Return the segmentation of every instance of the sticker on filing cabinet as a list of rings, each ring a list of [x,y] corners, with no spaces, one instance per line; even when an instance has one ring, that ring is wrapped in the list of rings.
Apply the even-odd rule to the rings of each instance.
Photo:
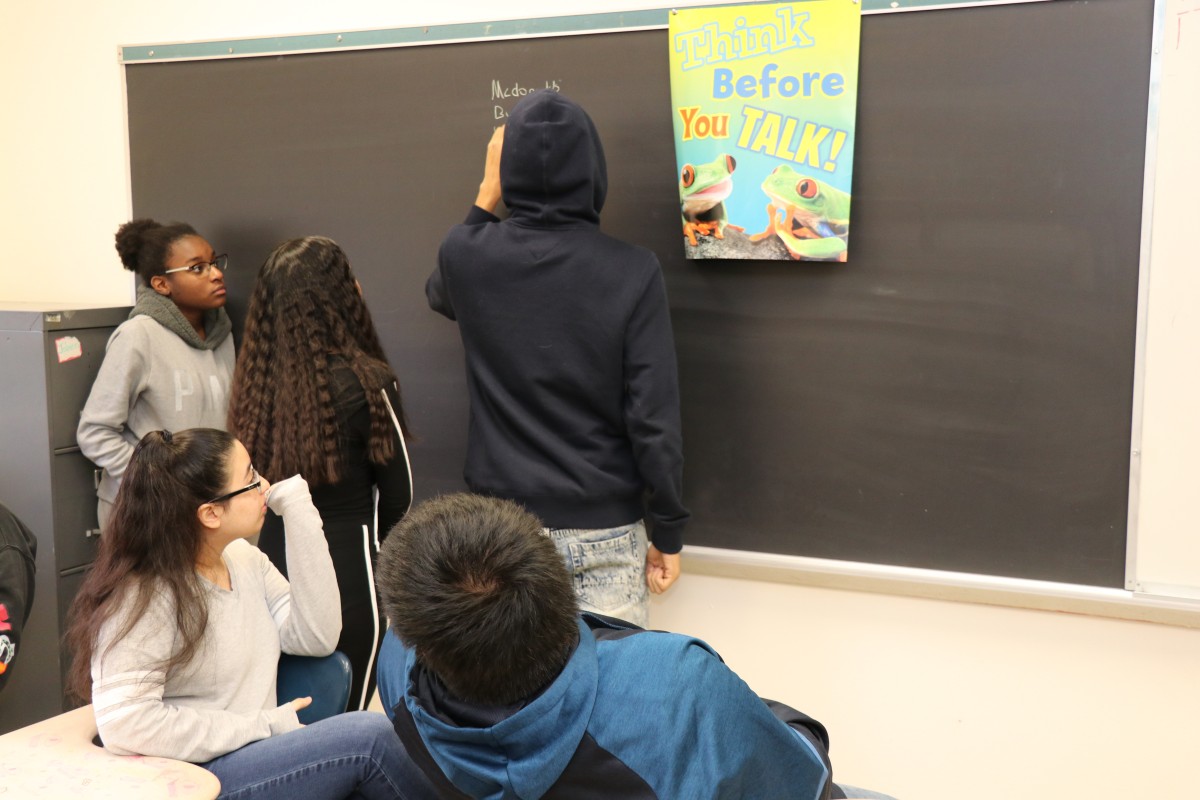
[[[80,358],[82,355],[82,347],[80,342],[76,337],[70,336],[65,336],[55,340],[58,362],[62,363]]]

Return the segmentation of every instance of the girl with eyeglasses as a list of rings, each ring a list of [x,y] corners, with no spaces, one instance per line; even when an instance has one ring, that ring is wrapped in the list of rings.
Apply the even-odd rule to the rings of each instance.
[[[312,701],[304,697],[276,706],[276,673],[280,652],[321,656],[333,651],[341,627],[338,594],[326,591],[335,578],[319,515],[303,478],[295,476],[272,485],[256,473],[245,447],[226,431],[194,428],[176,433],[149,432],[135,448],[95,562],[74,600],[68,642],[74,653],[68,683],[74,694],[92,702],[103,746],[118,754],[168,757],[193,762],[216,774],[225,798],[420,798],[436,796],[406,755],[386,716],[371,711],[342,714],[302,727],[296,713]],[[269,507],[285,526],[290,584],[247,539],[258,533]]]
[[[351,708],[366,708],[375,684],[374,660],[385,629],[374,589],[373,564],[380,542],[406,512],[412,499],[411,475],[403,436],[407,433],[397,379],[384,354],[369,311],[342,247],[326,237],[311,236],[284,242],[269,255],[259,273],[250,301],[234,378],[228,429],[243,441],[262,473],[272,477],[299,473],[310,483],[335,566],[342,607],[342,633],[338,647],[352,663]],[[283,528],[273,515],[268,515],[258,546],[286,574]]]
[[[224,428],[235,357],[230,319],[225,311],[227,256],[215,253],[211,245],[189,225],[181,223],[163,225],[149,219],[139,219],[121,225],[116,234],[116,248],[124,267],[140,277],[136,303],[127,321],[121,324],[109,339],[103,361],[80,418],[76,437],[82,453],[104,471],[97,491],[100,529],[105,529],[124,472],[136,443],[148,430],[200,427]]]

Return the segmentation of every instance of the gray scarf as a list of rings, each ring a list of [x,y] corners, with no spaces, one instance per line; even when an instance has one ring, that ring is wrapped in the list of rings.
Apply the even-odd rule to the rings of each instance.
[[[205,312],[204,323],[206,336],[203,340],[170,298],[159,294],[149,287],[139,286],[137,292],[137,301],[129,316],[146,315],[153,319],[178,336],[191,347],[202,350],[215,350],[231,332],[231,322],[223,307]]]

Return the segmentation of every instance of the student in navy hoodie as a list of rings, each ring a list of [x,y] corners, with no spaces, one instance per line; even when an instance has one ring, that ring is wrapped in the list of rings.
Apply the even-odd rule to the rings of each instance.
[[[601,233],[599,223],[607,188],[605,157],[595,126],[582,108],[554,91],[538,91],[520,100],[491,140],[479,194],[464,223],[449,231],[425,290],[432,309],[457,322],[465,351],[471,413],[464,479],[473,492],[515,500],[539,516],[574,573],[574,587],[582,608],[645,625],[649,593],[665,591],[679,576],[682,533],[690,515],[682,503],[682,452],[676,360],[663,276],[654,253]],[[501,198],[512,214],[502,221],[493,212]],[[650,543],[642,517],[651,521]]]
[[[381,548],[377,579],[391,628],[380,655],[378,682],[381,700],[408,754],[444,798],[567,798],[811,800],[846,796],[832,784],[825,727],[798,711],[760,698],[703,642],[685,635],[643,630],[613,619],[575,611],[569,574],[537,518],[508,500],[462,494],[441,496],[417,506],[393,531]]]

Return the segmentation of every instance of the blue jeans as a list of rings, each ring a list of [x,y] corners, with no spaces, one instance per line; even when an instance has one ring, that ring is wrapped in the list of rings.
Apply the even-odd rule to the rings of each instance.
[[[544,529],[566,561],[581,609],[624,620],[644,628],[648,626],[649,594],[645,578],[645,563],[647,548],[647,537],[644,522],[640,521],[610,529]]]
[[[420,800],[436,800],[437,794],[419,769],[412,763],[385,715],[366,711],[346,713],[325,719],[295,731],[248,744],[232,752],[200,765],[217,776],[221,783],[220,799],[291,800],[340,800],[344,798]]]

